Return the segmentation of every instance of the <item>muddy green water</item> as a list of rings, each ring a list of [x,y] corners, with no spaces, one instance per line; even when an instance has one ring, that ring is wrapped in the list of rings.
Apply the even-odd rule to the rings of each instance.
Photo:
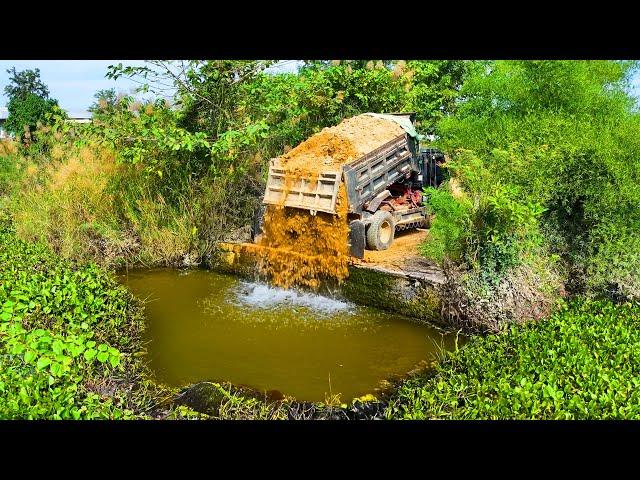
[[[403,317],[343,301],[312,294],[276,288],[263,284],[244,281],[232,276],[201,270],[182,271],[167,269],[152,270],[131,271],[118,277],[135,295],[146,301],[147,333],[152,367],[159,381],[178,386],[200,381],[226,381],[263,390],[277,390],[300,400],[323,401],[327,395],[340,393],[342,402],[375,391],[385,379],[404,374],[422,362],[432,360],[440,348],[453,348],[453,336],[443,336],[436,330]]]

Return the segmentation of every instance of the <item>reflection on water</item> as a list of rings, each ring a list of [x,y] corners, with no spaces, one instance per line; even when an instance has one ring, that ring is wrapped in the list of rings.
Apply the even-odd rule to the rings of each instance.
[[[130,271],[119,278],[140,298],[147,299],[146,310],[150,343],[151,365],[159,379],[169,384],[180,385],[207,380],[228,381],[264,390],[277,390],[302,400],[321,401],[328,394],[340,393],[343,401],[371,392],[386,378],[405,373],[422,361],[431,360],[440,348],[451,348],[453,341],[450,336],[443,336],[436,330],[396,315],[315,294],[271,287],[264,284],[242,281],[232,276],[201,270],[184,272],[168,269]]]

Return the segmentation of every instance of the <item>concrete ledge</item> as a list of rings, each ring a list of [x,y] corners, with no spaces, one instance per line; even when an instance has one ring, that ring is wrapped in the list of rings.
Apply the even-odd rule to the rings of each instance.
[[[349,266],[349,276],[339,287],[340,294],[345,298],[356,303],[394,312],[431,323],[442,324],[441,315],[442,302],[440,296],[440,286],[445,283],[445,277],[441,269],[425,261],[417,266],[415,261],[410,269],[392,268],[358,262]],[[257,278],[255,257],[242,249],[242,244],[220,243],[218,252],[212,260],[211,269],[247,278]]]
[[[403,275],[396,271],[353,264],[350,268],[350,275],[341,286],[340,292],[348,299],[356,303],[375,307],[432,323],[440,323],[441,317],[440,313],[442,304],[439,293],[440,276],[436,276],[437,283],[433,281],[429,274],[419,275]]]

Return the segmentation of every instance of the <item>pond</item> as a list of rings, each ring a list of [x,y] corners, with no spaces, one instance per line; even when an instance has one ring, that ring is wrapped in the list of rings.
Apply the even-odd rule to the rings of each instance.
[[[205,270],[154,269],[150,270],[131,270],[118,277],[136,296],[146,302],[145,307],[151,366],[158,380],[171,385],[180,386],[201,381],[226,381],[264,391],[277,390],[283,394],[307,401],[324,401],[331,395],[339,395],[343,403],[376,390],[385,379],[404,374],[423,362],[433,360],[442,349],[451,349],[454,344],[454,336],[441,334],[438,330],[398,315],[311,293],[275,288],[262,283],[250,282],[228,275]]]

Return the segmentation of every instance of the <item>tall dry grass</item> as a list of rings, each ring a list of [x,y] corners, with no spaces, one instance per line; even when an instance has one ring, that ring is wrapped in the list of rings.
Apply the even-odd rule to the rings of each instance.
[[[182,205],[168,205],[163,196],[149,188],[146,180],[133,165],[118,165],[113,151],[96,145],[80,147],[60,142],[49,148],[49,162],[29,163],[20,182],[20,187],[13,200],[12,207],[17,234],[25,240],[46,242],[63,258],[81,261],[92,261],[107,266],[119,267],[139,264],[149,266],[197,263],[199,256],[196,250],[195,231],[192,216]]]
[[[109,238],[117,237],[117,223],[111,215],[113,200],[113,195],[108,192],[109,181],[117,170],[113,154],[107,150],[89,147],[80,148],[56,146],[51,152],[51,160],[39,166],[32,163],[27,167],[20,189],[15,198],[13,210],[17,234],[25,240],[46,242],[63,257],[73,259],[93,259],[102,263],[105,244]]]

